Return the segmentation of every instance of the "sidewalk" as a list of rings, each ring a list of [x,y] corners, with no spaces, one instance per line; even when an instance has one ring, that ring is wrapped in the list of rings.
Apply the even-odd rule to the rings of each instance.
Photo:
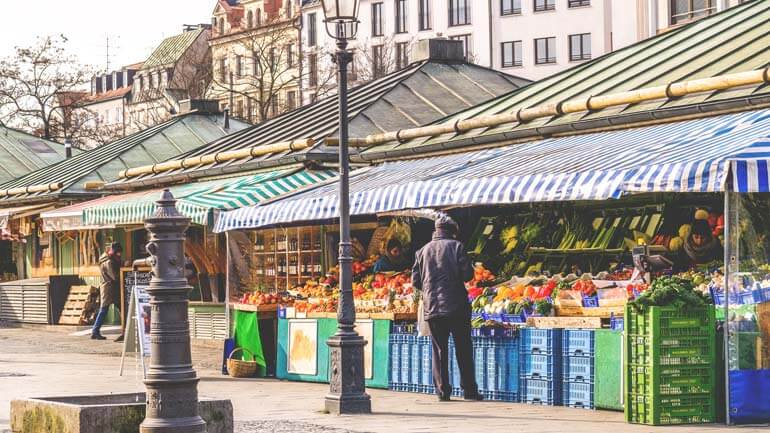
[[[681,433],[770,431],[766,428],[729,428],[722,426],[694,426],[657,428],[625,424],[621,412],[595,411],[505,403],[470,403],[462,402],[440,403],[432,396],[377,390],[371,390],[374,414],[363,416],[335,416],[322,413],[323,399],[329,385],[300,383],[263,379],[234,379],[221,375],[217,368],[221,354],[210,348],[194,347],[194,361],[200,377],[199,392],[202,397],[230,398],[234,404],[238,432],[292,432],[315,433],[370,432],[474,432],[487,431],[541,433],[610,431],[614,433],[663,431]],[[24,397],[143,391],[140,371],[129,358],[123,378],[118,376],[120,345],[109,341],[99,342],[48,329],[0,328],[0,431],[9,428],[9,400]]]

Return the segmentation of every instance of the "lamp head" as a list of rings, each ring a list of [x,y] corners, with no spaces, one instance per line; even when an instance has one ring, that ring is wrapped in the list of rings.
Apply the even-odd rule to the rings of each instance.
[[[358,22],[359,0],[321,0],[325,18],[326,29],[329,36],[337,40],[350,40],[355,38],[357,32]]]

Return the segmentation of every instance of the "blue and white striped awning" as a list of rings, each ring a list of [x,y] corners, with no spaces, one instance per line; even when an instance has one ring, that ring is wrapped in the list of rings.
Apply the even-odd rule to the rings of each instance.
[[[731,160],[762,137],[770,135],[770,110],[751,111],[630,129],[552,138],[487,150],[415,160],[390,162],[356,171],[350,178],[351,215],[371,214],[414,208],[483,205],[552,201],[595,200],[618,198],[624,194],[648,192],[715,192],[724,190]],[[235,229],[330,219],[338,217],[336,184],[326,184],[273,202],[222,213],[214,229],[219,232]]]

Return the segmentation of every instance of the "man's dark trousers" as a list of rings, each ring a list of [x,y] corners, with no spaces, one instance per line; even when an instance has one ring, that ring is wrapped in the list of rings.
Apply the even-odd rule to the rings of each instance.
[[[454,340],[456,355],[461,377],[461,385],[465,396],[472,396],[477,394],[478,390],[475,376],[472,347],[470,320],[470,314],[464,311],[450,315],[432,318],[427,321],[431,333],[432,347],[432,372],[437,394],[441,396],[450,397],[452,390],[452,385],[450,381],[448,368],[449,356],[448,340],[451,333]]]

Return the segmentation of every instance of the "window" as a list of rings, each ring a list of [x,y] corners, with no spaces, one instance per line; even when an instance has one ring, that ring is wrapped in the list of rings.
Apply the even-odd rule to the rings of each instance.
[[[471,55],[471,37],[470,33],[465,35],[461,35],[451,36],[450,39],[455,40],[460,40],[463,44],[463,50],[465,59],[468,60]]]
[[[270,70],[273,73],[275,73],[277,65],[276,47],[271,47],[269,53],[269,57],[268,61]]]
[[[292,17],[292,0],[286,0],[285,5],[285,17],[290,18]]]
[[[115,108],[115,117],[116,123],[120,123],[122,120],[122,112],[121,108]]]
[[[148,76],[149,80],[148,81],[148,85],[149,89],[153,89],[155,87],[154,74],[150,73]]]
[[[518,66],[522,66],[523,63],[522,58],[522,41],[510,41],[501,43],[501,57],[502,55],[501,66],[504,68]]]
[[[241,55],[237,55],[235,61],[236,59],[236,74],[239,78],[244,76],[245,75],[243,69],[244,66]]]
[[[591,59],[591,36],[589,32],[585,34],[570,35],[569,38],[570,61],[578,61]]]
[[[384,75],[385,71],[384,70],[384,54],[383,45],[373,45],[372,48],[372,71],[375,78],[378,78]]]
[[[219,71],[220,81],[222,82],[226,82],[227,76],[227,59],[225,58],[221,58],[219,63]]]
[[[277,116],[279,113],[279,104],[278,95],[274,95],[274,96],[270,98],[270,111],[272,116]]]
[[[255,19],[255,24],[256,26],[260,26],[261,24],[261,9],[257,8],[256,10]]]
[[[313,53],[308,55],[309,72],[308,76],[308,80],[309,86],[313,87],[317,86],[318,82],[318,58],[317,54]]]
[[[432,26],[431,11],[431,0],[419,0],[419,12],[418,10],[419,18],[419,31],[431,30]]]
[[[294,63],[295,61],[294,57],[293,44],[287,44],[285,49],[286,51],[286,58],[287,68],[291,68],[294,67]]]
[[[395,14],[395,33],[406,33],[408,30],[407,11],[408,9],[407,0],[396,0],[395,7],[396,7]]]
[[[308,21],[307,25],[308,33],[307,37],[308,41],[308,46],[316,46],[317,42],[316,14],[317,13],[310,13],[307,17],[307,21]]]
[[[372,36],[383,36],[383,14],[382,16],[383,3],[379,2],[371,4],[372,13],[371,17],[372,21]]]
[[[521,14],[521,0],[501,0],[501,16],[505,16],[512,15]]]
[[[539,11],[543,11],[554,10],[555,8],[555,0],[534,0],[534,9],[536,12]]]
[[[590,6],[590,0],[568,0],[568,7],[571,8],[587,6]]]
[[[357,72],[357,68],[356,63],[358,63],[354,60],[348,63],[348,76],[349,82],[353,82],[358,80]]]
[[[395,44],[396,65],[396,69],[400,70],[406,67],[409,63],[409,42],[401,42]]]
[[[449,26],[455,26],[471,24],[470,9],[470,0],[449,0]]]
[[[547,38],[541,38],[535,39],[535,64],[549,64],[556,63],[555,50],[555,37],[549,37]]]
[[[709,15],[715,12],[715,0],[670,0],[670,7],[671,15],[670,20],[672,25],[678,24]]]
[[[253,13],[250,9],[247,14],[247,28],[252,28],[254,24],[253,19]]]
[[[286,100],[287,110],[294,110],[296,107],[296,92],[294,91],[287,91],[286,96]]]
[[[252,68],[253,76],[258,77],[261,75],[261,71],[258,54],[254,51],[252,54]]]
[[[219,24],[218,26],[219,34],[222,35],[225,33],[225,25],[224,20],[223,18],[219,18]]]
[[[244,116],[243,108],[244,108],[243,100],[239,98],[236,102],[236,104],[234,116],[238,118],[243,118]]]

